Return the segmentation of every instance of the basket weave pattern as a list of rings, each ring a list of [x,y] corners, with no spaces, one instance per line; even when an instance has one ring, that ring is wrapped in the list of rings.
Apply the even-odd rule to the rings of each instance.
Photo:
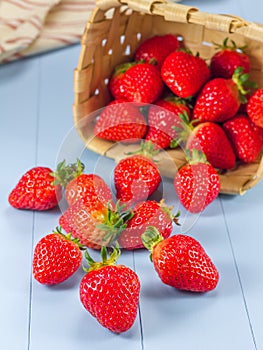
[[[74,96],[73,115],[76,128],[88,148],[100,154],[113,158],[117,161],[124,156],[130,146],[118,144],[116,146],[111,142],[96,138],[92,133],[96,114],[94,112],[105,106],[111,99],[108,89],[108,82],[115,66],[131,59],[135,50],[141,42],[152,36],[171,33],[182,37],[186,46],[194,53],[199,52],[201,57],[209,60],[215,52],[213,42],[220,43],[227,37],[235,41],[238,46],[248,45],[246,52],[250,57],[251,68],[250,77],[257,83],[259,87],[263,87],[263,26],[250,22],[236,16],[211,14],[202,12],[195,8],[172,2],[144,0],[129,0],[125,2],[114,0],[97,0],[97,5],[86,25],[81,42],[81,49],[78,66],[75,70],[74,79]],[[257,160],[250,164],[241,164],[232,170],[220,175],[221,185],[221,193],[232,194],[242,194],[255,185],[263,178],[263,157],[262,152]],[[165,151],[159,163],[161,172],[164,176],[173,177],[175,173],[172,167],[167,167],[166,160],[167,156],[173,159],[178,169],[185,163],[183,152],[177,149]]]

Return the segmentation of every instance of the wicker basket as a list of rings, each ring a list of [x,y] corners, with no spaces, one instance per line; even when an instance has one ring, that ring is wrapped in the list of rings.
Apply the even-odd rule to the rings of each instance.
[[[112,158],[117,161],[125,155],[129,146],[118,143],[116,144],[96,138],[92,133],[96,111],[106,105],[111,100],[107,84],[114,67],[118,64],[130,60],[137,46],[144,40],[154,35],[160,35],[168,33],[172,33],[183,37],[186,46],[194,52],[199,52],[202,57],[208,59],[215,53],[213,42],[222,42],[226,36],[231,38],[240,46],[247,45],[251,63],[251,79],[257,82],[258,86],[263,87],[263,26],[233,16],[212,14],[202,12],[195,8],[162,0],[155,1],[151,0],[129,0],[125,1],[119,0],[98,0],[96,6],[87,23],[81,41],[81,49],[78,66],[75,70],[74,81],[74,98],[73,113],[75,125],[87,148],[102,155]],[[262,152],[255,163],[240,165],[235,169],[221,174],[221,193],[232,194],[242,194],[259,182],[263,176],[263,158]],[[162,175],[170,177],[175,176],[175,170],[185,163],[184,154],[180,149],[166,151],[160,156],[161,160],[159,164]],[[167,166],[167,157],[172,158],[177,167]]]

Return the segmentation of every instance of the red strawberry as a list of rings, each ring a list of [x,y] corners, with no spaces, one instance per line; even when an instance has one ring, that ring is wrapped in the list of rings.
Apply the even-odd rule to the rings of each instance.
[[[201,57],[192,55],[191,53],[184,51],[175,51],[168,55],[163,64],[161,70],[161,74],[162,78],[165,83],[171,90],[175,94],[182,98],[186,98],[191,97],[197,94],[201,87],[209,80],[210,76],[210,71],[205,61]]]
[[[216,78],[209,81],[205,85],[197,97],[196,104],[195,104],[192,117],[200,122],[208,121],[217,122],[223,122],[232,117],[236,114],[240,107],[241,103],[241,95],[246,95],[248,91],[246,91],[242,85],[242,83],[245,85],[248,78],[247,74],[242,74],[242,69],[238,68],[233,75],[232,79]]]
[[[85,174],[83,173],[85,166],[79,159],[74,163],[67,165],[65,161],[58,164],[56,172],[54,172],[55,179],[55,183],[60,185],[64,187],[65,191],[65,198],[69,206],[70,206],[81,200],[85,203],[86,202],[97,202],[102,203],[106,205],[113,202],[112,194],[110,188],[100,176],[95,174]]]
[[[84,201],[88,201],[91,196],[97,196],[99,201],[105,204],[105,205],[113,200],[111,191],[109,187],[105,182],[99,175],[93,174],[81,174],[70,181],[66,186],[65,195],[67,202],[70,206],[82,199]]]
[[[118,241],[121,247],[127,249],[134,249],[143,248],[144,246],[142,243],[141,236],[149,225],[156,227],[162,236],[166,238],[171,234],[173,227],[173,222],[177,223],[179,214],[175,215],[172,214],[171,208],[167,207],[163,201],[159,203],[153,200],[148,200],[143,202],[137,203],[133,209],[133,216],[127,222],[127,226],[125,230],[121,232]]]
[[[165,149],[170,147],[170,142],[178,136],[174,127],[180,125],[181,121],[179,114],[186,112],[190,117],[190,110],[185,101],[181,99],[174,96],[169,96],[163,99],[159,99],[155,104],[150,106],[148,116],[148,121],[149,127],[145,139],[150,140],[159,148]]]
[[[203,211],[218,195],[220,190],[220,181],[219,176],[211,164],[207,163],[205,155],[193,149],[191,157],[187,156],[188,163],[181,167],[178,171],[174,179],[174,187],[179,199],[181,203],[189,212],[196,213]]]
[[[230,169],[234,168],[236,161],[236,157],[234,151],[230,142],[225,132],[221,126],[215,123],[211,122],[205,122],[201,123],[194,128],[186,144],[186,149],[192,150],[194,149],[198,149],[204,153],[208,161],[213,167],[221,169]]]
[[[114,141],[121,141],[136,142],[144,137],[147,129],[147,125],[145,120],[142,114],[139,109],[135,104],[131,103],[126,103],[122,100],[115,100],[105,107],[102,111],[99,117],[96,121],[94,129],[94,134],[98,137],[109,140]]]
[[[160,36],[157,35],[143,41],[135,51],[134,57],[136,61],[143,61],[149,63],[155,62],[158,68],[160,68],[165,58],[172,52],[179,48],[180,44],[176,36],[171,34],[168,34]]]
[[[21,209],[36,210],[41,211],[48,210],[57,206],[61,198],[62,194],[62,190],[60,185],[55,185],[54,183],[55,179],[51,168],[38,166],[27,171],[20,179],[14,189],[10,193],[8,198],[10,205],[17,209]]]
[[[136,273],[125,265],[114,265],[120,254],[119,248],[114,250],[107,260],[107,252],[104,246],[101,251],[102,262],[95,262],[86,251],[85,255],[90,267],[81,281],[79,290],[80,294],[80,300],[87,311],[104,327],[115,333],[121,333],[126,331],[131,328],[135,321],[137,315],[140,290],[140,282]]]
[[[126,227],[125,222],[129,219],[131,214],[130,211],[123,211],[117,204],[116,209],[114,203],[108,203],[106,204],[99,200],[97,194],[91,192],[88,199],[87,196],[70,206],[61,216],[59,220],[59,223],[66,232],[71,232],[74,237],[78,238],[81,244],[94,249],[100,249],[102,245],[110,244],[116,240],[122,230]]]
[[[234,151],[229,140],[222,127],[218,124],[211,122],[203,122],[194,126],[196,121],[194,120],[190,122],[188,114],[184,113],[180,114],[181,122],[177,128],[176,126],[177,137],[171,143],[171,147],[181,144],[181,147],[190,150],[196,149],[204,153],[208,161],[213,167],[223,169],[230,169],[234,167],[236,159]]]
[[[92,204],[92,201],[84,204],[81,200],[66,209],[59,219],[59,223],[62,228],[67,232],[71,232],[73,236],[79,239],[82,244],[88,247],[95,249],[100,249],[104,243],[103,239],[105,235],[105,231],[101,230],[98,225],[105,221],[107,217],[107,210],[106,206],[101,203]]]
[[[224,123],[223,126],[232,144],[238,159],[246,163],[249,163],[255,161],[260,152],[263,145],[262,133],[262,129],[257,126],[245,115],[239,114]]]
[[[249,117],[252,121],[255,124],[259,127],[263,128],[263,88],[256,90],[249,99],[246,107],[247,113]]]
[[[71,240],[70,235],[64,236],[58,228],[56,231],[43,237],[37,244],[34,250],[34,253],[32,265],[34,278],[42,284],[57,284],[63,282],[76,272],[81,265],[82,259],[81,247],[77,240]]]
[[[127,100],[122,97],[124,93],[123,82],[123,78],[125,71],[125,69],[120,69],[120,67],[119,67],[117,72],[117,68],[115,68],[114,72],[110,78],[108,87],[111,94],[114,99],[121,101],[121,100],[125,101]]]
[[[134,154],[119,161],[114,170],[114,182],[116,190],[116,196],[120,201],[121,203],[130,204],[147,199],[152,194],[156,191],[161,181],[161,177],[158,168],[149,155],[153,152],[154,145],[150,141],[143,143],[138,153],[142,153],[145,155],[139,154]]]
[[[111,93],[115,99],[124,99],[130,102],[151,103],[157,100],[161,95],[163,91],[163,83],[161,78],[160,73],[157,68],[153,65],[148,63],[142,63],[132,62],[130,63],[125,63],[117,67],[110,80],[109,84],[109,88]]]
[[[242,51],[244,48],[240,47],[240,49],[232,39],[231,41],[231,45],[228,45],[228,38],[226,38],[223,43],[223,45],[215,45],[220,51],[214,54],[211,59],[210,66],[211,73],[213,77],[220,77],[224,78],[229,79],[231,78],[236,68],[241,67],[243,68],[243,73],[248,73],[250,70],[250,63],[249,56]]]
[[[116,222],[119,222],[119,218],[118,214],[114,212],[115,208],[115,204],[113,202],[111,190],[100,176],[93,174],[85,174],[81,173],[66,184],[65,196],[67,201],[70,206],[66,210],[61,216],[59,220],[60,225],[66,232],[70,232],[74,237],[78,238],[82,244],[95,249],[99,249],[102,244],[106,243],[115,238],[115,233],[119,228],[116,227]],[[105,224],[105,228],[98,227],[98,225],[102,225]],[[108,233],[108,237],[106,237],[106,233]]]
[[[179,234],[163,239],[156,228],[150,226],[142,236],[142,239],[146,248],[151,252],[151,258],[155,269],[162,282],[168,285],[181,290],[185,290],[193,292],[207,292],[216,288],[219,280],[219,274],[215,266],[199,242],[190,236]]]

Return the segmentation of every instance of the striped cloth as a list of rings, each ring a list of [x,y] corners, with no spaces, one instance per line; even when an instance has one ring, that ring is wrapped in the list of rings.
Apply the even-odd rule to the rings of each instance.
[[[0,0],[0,63],[4,63],[27,56],[41,52],[77,43],[80,41],[86,23],[91,12],[95,6],[95,0]]]

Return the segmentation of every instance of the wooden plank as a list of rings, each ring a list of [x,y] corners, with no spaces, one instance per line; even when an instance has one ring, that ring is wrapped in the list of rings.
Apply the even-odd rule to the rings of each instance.
[[[141,340],[139,316],[132,328],[125,335],[118,337],[99,325],[97,321],[84,309],[79,299],[79,284],[84,272],[80,269],[78,273],[60,285],[51,287],[45,287],[33,280],[33,288],[31,334],[31,349],[43,350],[59,348],[66,350],[71,350],[77,347],[84,347],[92,343],[93,349],[99,349],[124,347],[132,350],[141,349]],[[72,127],[72,121],[71,108],[72,104],[73,68],[76,64],[78,55],[78,47],[56,52],[41,58],[40,75],[39,118],[40,130],[39,128],[37,158],[39,163],[47,163],[52,165],[57,163],[57,158],[64,158],[68,161],[72,162],[79,158],[85,162],[87,173],[95,171],[98,166],[98,158],[91,154],[81,154],[84,150],[79,143],[79,136]],[[34,230],[34,246],[38,240],[57,226],[61,212],[59,208],[47,213],[37,213]],[[127,253],[121,257],[120,262],[133,268],[133,253]],[[94,259],[100,259],[98,251],[90,251]],[[110,173],[104,165],[105,174]]]
[[[220,202],[216,200],[197,218],[186,218],[191,221],[190,229],[185,232],[198,240],[203,246],[217,267],[220,274],[220,280],[216,290],[203,294],[197,294],[178,291],[161,283],[143,251],[135,254],[136,269],[142,281],[141,310],[142,325],[144,344],[144,349],[158,350],[161,346],[166,349],[175,348],[181,348],[185,350],[200,349],[255,349],[249,326],[249,322],[237,273],[225,224],[220,206]],[[182,210],[182,219],[185,215]]]
[[[1,117],[0,137],[1,171],[0,202],[1,239],[0,250],[0,273],[1,277],[0,292],[0,305],[1,313],[0,318],[1,348],[13,350],[18,348],[24,349],[28,348],[31,294],[31,263],[32,239],[34,220],[34,213],[27,211],[20,211],[11,207],[8,202],[8,195],[24,172],[35,165],[36,157],[37,109],[37,99],[39,87],[38,76],[38,59],[29,59],[21,62],[17,62],[0,67],[0,93]]]
[[[261,298],[263,291],[263,279],[262,268],[263,264],[262,249],[263,240],[261,219],[263,210],[263,181],[254,188],[248,191],[244,196],[235,198],[223,198],[222,204],[227,227],[232,246],[236,266],[239,277],[245,304],[247,311],[251,329],[258,349],[263,348],[262,322],[263,308]]]

